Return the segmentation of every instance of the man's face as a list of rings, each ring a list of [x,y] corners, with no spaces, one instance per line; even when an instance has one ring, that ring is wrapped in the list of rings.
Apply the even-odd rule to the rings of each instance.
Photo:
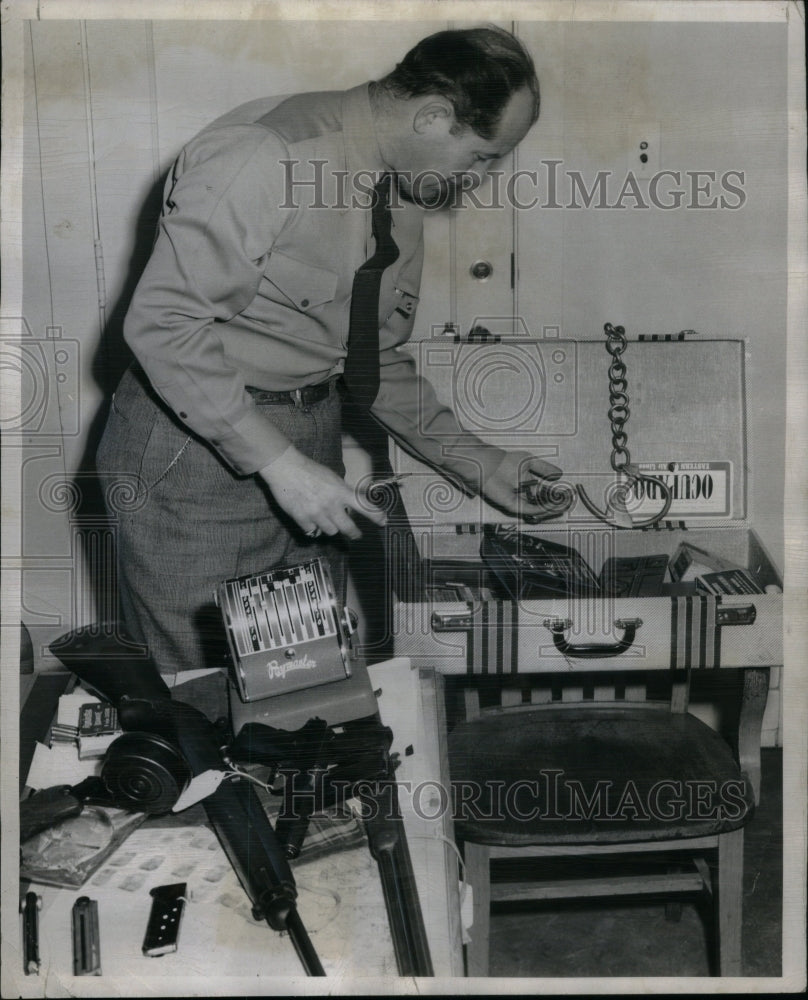
[[[409,148],[407,166],[397,165],[399,172],[399,189],[405,198],[430,207],[444,204],[458,187],[476,186],[484,175],[491,162],[505,156],[523,139],[533,123],[534,97],[527,87],[512,95],[503,112],[494,139],[484,139],[468,128],[458,130],[451,107],[441,100],[425,102],[421,120]],[[441,104],[448,108],[448,113],[441,113]]]

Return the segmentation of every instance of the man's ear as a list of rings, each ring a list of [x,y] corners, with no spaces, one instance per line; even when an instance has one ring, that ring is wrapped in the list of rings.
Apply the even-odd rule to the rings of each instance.
[[[454,109],[449,101],[440,97],[430,98],[417,109],[413,119],[413,130],[420,135],[438,126],[448,133],[455,125]]]

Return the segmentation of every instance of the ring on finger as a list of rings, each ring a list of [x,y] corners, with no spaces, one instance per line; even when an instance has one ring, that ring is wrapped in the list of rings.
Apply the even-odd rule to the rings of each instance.
[[[321,529],[316,526],[307,532],[306,531],[306,536],[310,538],[318,538],[321,534]]]

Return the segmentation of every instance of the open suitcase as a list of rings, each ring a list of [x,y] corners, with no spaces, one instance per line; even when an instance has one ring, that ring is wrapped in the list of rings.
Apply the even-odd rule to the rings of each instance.
[[[389,574],[394,597],[392,624],[396,653],[445,674],[538,672],[585,658],[587,670],[779,666],[782,662],[782,580],[748,520],[744,372],[745,344],[737,340],[706,340],[681,334],[674,338],[629,340],[624,354],[630,415],[625,424],[632,463],[647,477],[634,487],[625,506],[634,523],[648,524],[663,505],[653,479],[666,481],[673,497],[665,518],[652,526],[625,530],[594,516],[591,506],[606,514],[618,475],[609,467],[613,433],[609,421],[609,357],[602,342],[491,336],[464,342],[441,336],[410,345],[418,366],[467,429],[504,448],[524,449],[561,467],[570,490],[580,483],[591,503],[585,506],[578,493],[563,515],[531,526],[466,495],[395,444],[392,457],[396,473],[405,473],[389,521]],[[544,543],[568,554],[558,587],[517,572]]]

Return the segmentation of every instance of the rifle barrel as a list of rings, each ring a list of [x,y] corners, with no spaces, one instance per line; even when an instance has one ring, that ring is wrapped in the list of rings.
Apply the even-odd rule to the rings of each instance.
[[[291,941],[308,976],[324,977],[326,973],[313,946],[296,908],[292,908],[289,912],[286,921],[286,928]]]
[[[404,825],[400,810],[395,782],[386,782],[374,791],[367,787],[360,796],[370,808],[369,818],[365,822],[371,854],[377,862],[397,963],[399,975],[432,977],[434,973]]]
[[[377,860],[398,968],[399,975],[432,977],[434,973],[410,858],[406,841],[399,839],[391,850],[379,852]]]

